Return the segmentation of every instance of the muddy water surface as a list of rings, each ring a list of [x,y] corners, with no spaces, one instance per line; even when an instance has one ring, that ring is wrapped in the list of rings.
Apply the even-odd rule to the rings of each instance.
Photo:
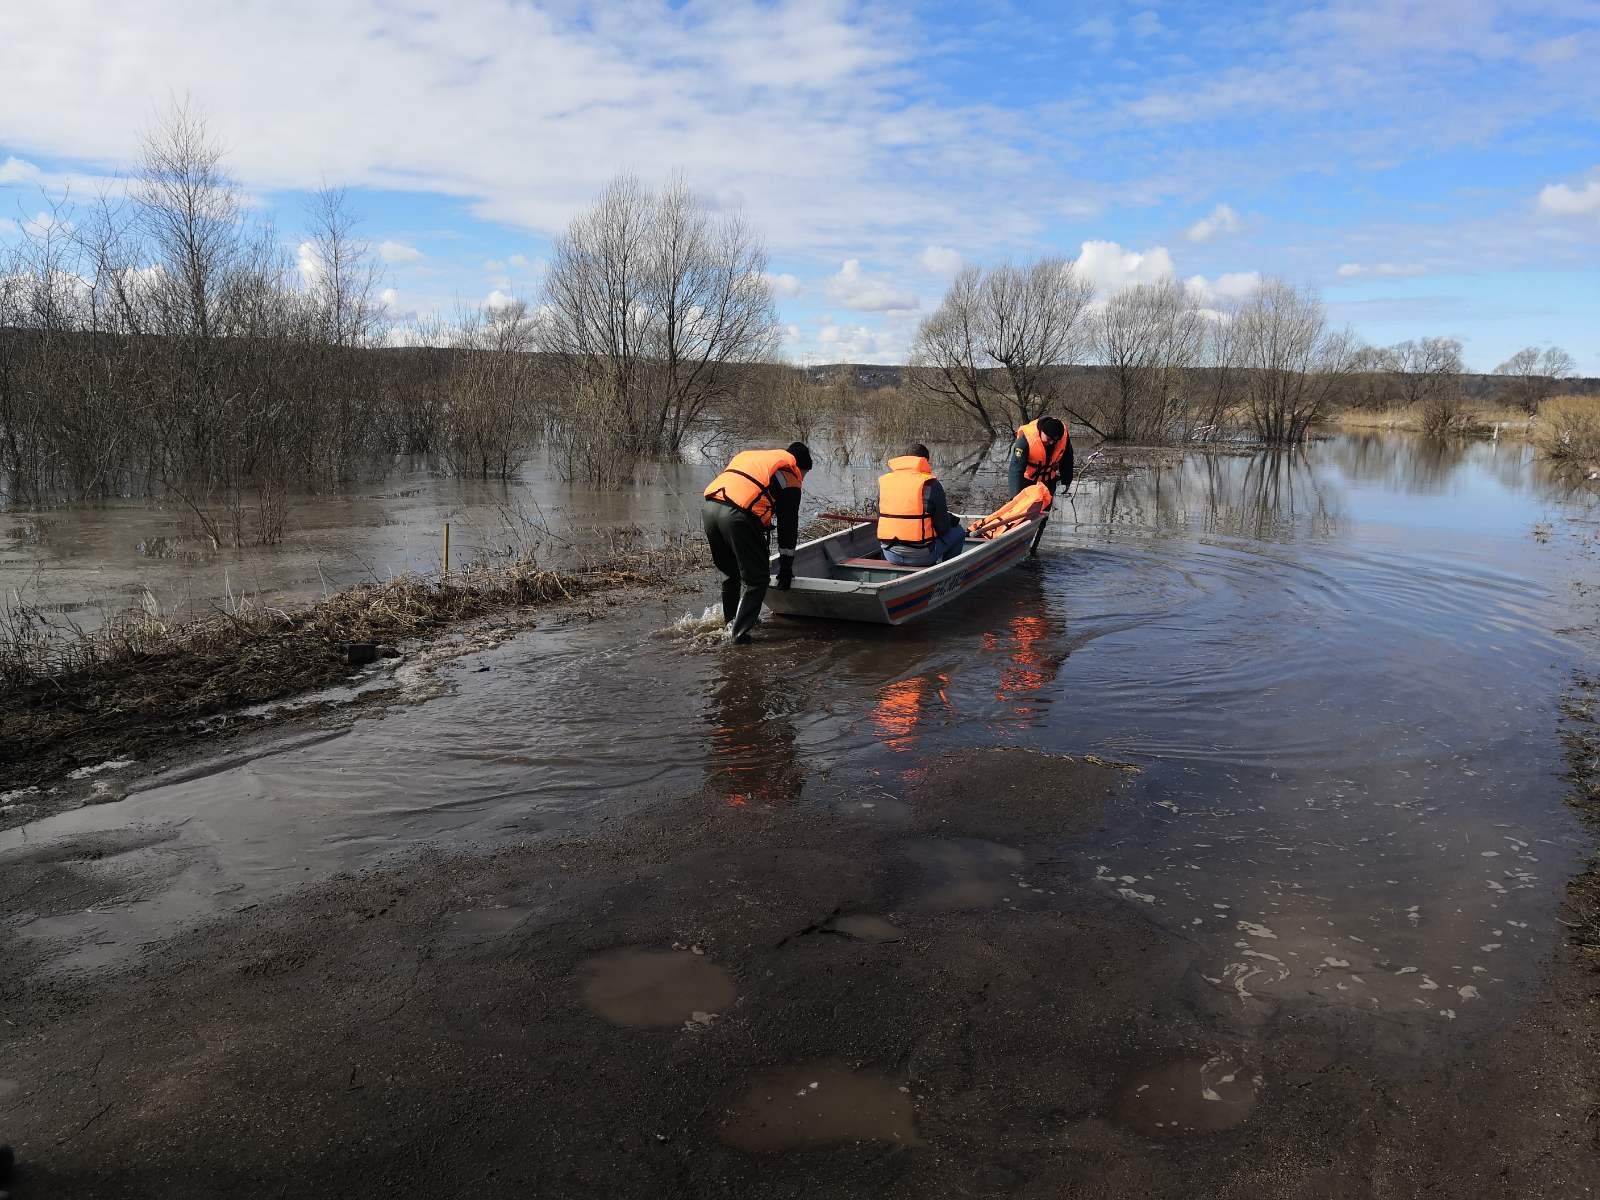
[[[708,786],[731,809],[828,803],[889,823],[915,811],[921,774],[943,750],[998,745],[1103,755],[1144,769],[1100,833],[1062,853],[1068,871],[1201,947],[1205,977],[1247,1012],[1259,1000],[1349,1005],[1449,1033],[1512,1011],[1558,935],[1553,909],[1584,844],[1562,803],[1556,702],[1579,649],[1565,639],[1572,565],[1561,539],[1592,511],[1512,445],[1437,446],[1392,439],[1339,437],[1296,455],[1196,456],[1087,486],[1052,522],[1040,558],[991,584],[980,599],[901,630],[768,622],[749,651],[708,647],[665,631],[712,590],[638,598],[607,618],[558,617],[500,647],[445,667],[446,694],[278,752],[0,835],[0,856],[135,830],[83,866],[126,884],[119,898],[81,913],[11,917],[51,947],[59,971],[115,961],[167,932],[415,846],[488,846],[584,820],[640,789],[669,795]],[[908,840],[883,919],[969,907],[1047,908],[1052,898],[1013,847],[976,837]],[[1185,1099],[1154,1100],[1205,1075],[1205,1060],[1155,1069],[1151,1100],[1129,1100],[1129,1121],[1191,1123]],[[698,500],[688,473],[645,494],[622,516],[687,520]],[[1236,1108],[1250,1102],[1238,1072],[1223,1095]],[[847,496],[859,485],[840,472],[832,494]],[[489,937],[511,916],[483,918]]]

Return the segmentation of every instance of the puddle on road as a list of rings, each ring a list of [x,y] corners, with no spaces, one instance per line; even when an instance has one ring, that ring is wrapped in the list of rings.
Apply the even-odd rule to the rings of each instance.
[[[1164,1064],[1139,1072],[1125,1084],[1116,1101],[1115,1116],[1117,1120],[1147,1137],[1166,1138],[1201,1136],[1236,1128],[1247,1120],[1255,1104],[1262,1082],[1259,1076],[1223,1055],[1206,1059],[1190,1058]]]
[[[643,1027],[671,1027],[690,1022],[703,1023],[733,1003],[737,989],[727,970],[692,952],[630,948],[609,952],[587,960],[582,969],[585,976],[582,989],[585,1004],[597,1014],[617,1025]]]
[[[853,1072],[836,1066],[803,1066],[774,1069],[759,1076],[733,1106],[719,1133],[726,1144],[748,1152],[770,1152],[819,1145],[872,1141],[908,1146],[921,1145],[915,1130],[913,1105],[908,1090],[881,1076]]]
[[[1024,855],[1019,849],[980,839],[925,838],[909,843],[903,850],[918,880],[912,890],[911,906],[928,911],[950,911],[1001,906],[1018,906],[1037,893],[1023,881]]]
[[[889,943],[904,940],[905,931],[879,916],[862,913],[853,913],[837,916],[824,927],[828,930],[861,941],[872,943]]]

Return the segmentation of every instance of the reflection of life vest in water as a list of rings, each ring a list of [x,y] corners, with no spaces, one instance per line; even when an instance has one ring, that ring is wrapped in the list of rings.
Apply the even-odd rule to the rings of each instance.
[[[917,733],[924,716],[924,702],[932,690],[948,705],[945,690],[948,684],[948,677],[941,674],[931,677],[924,675],[915,676],[889,684],[881,690],[870,718],[879,738],[891,750],[903,752],[913,749]]]
[[[1052,503],[1052,490],[1044,484],[1036,483],[1026,487],[999,509],[971,525],[968,531],[974,536],[992,539],[1049,510]]]
[[[1050,634],[1049,624],[1044,617],[1036,615],[1027,616],[1018,614],[1010,620],[1009,627],[1014,641],[1009,664],[1001,669],[995,698],[1000,701],[1012,700],[1022,694],[1036,692],[1046,686],[1050,678],[1047,661],[1043,652]]]
[[[804,476],[792,454],[785,450],[751,450],[737,453],[726,469],[706,487],[704,497],[728,504],[752,515],[765,527],[771,527],[778,491],[775,477],[780,470],[788,471],[798,483]]]
[[[1039,422],[1035,420],[1018,428],[1017,436],[1027,441],[1028,459],[1023,471],[1023,479],[1029,483],[1043,482],[1047,484],[1053,484],[1059,472],[1058,467],[1071,437],[1063,421],[1063,437],[1053,443],[1048,442],[1039,428]]]
[[[927,547],[934,542],[936,536],[932,518],[926,507],[925,485],[935,479],[927,459],[920,456],[906,455],[889,460],[890,471],[879,478],[877,537],[882,545],[915,548]]]

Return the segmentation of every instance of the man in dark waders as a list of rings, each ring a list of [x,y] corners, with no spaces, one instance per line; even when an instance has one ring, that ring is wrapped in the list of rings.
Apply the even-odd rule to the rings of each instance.
[[[1073,470],[1073,451],[1066,425],[1058,418],[1046,416],[1025,424],[1018,429],[1009,463],[1008,478],[1011,495],[1016,495],[1032,483],[1043,483],[1054,492],[1057,486],[1070,488]]]
[[[751,630],[758,621],[769,578],[769,540],[772,528],[777,527],[780,562],[775,586],[786,590],[792,581],[802,483],[813,462],[806,444],[797,441],[784,450],[752,450],[739,453],[704,491],[703,523],[715,566],[722,575],[722,611],[734,643],[749,643]]]

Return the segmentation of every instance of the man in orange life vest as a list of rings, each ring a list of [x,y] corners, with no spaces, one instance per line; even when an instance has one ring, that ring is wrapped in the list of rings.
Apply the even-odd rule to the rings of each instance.
[[[932,472],[927,446],[917,444],[887,464],[891,470],[879,478],[877,533],[885,560],[897,565],[912,566],[930,565],[959,554],[964,547],[965,531],[959,519],[950,514],[944,489]]]
[[[812,458],[804,442],[794,442],[785,450],[750,450],[736,454],[728,466],[704,491],[703,523],[715,566],[722,575],[722,613],[735,643],[749,643],[751,629],[757,624],[769,579],[769,536],[776,523],[780,558],[776,587],[787,590],[792,581],[802,481],[812,467]]]
[[[1069,435],[1065,425],[1060,419],[1046,416],[1025,424],[1018,429],[1009,464],[1008,477],[1010,492],[1014,496],[1032,483],[1043,483],[1054,491],[1057,485],[1070,488],[1073,469],[1073,453]]]

